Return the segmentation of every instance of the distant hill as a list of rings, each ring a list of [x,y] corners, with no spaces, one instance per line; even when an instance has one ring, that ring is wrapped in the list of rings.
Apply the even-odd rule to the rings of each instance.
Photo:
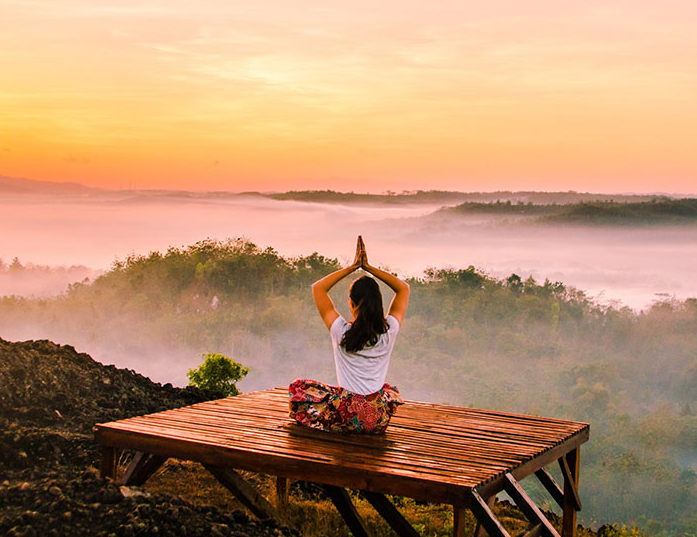
[[[560,213],[540,218],[540,222],[579,224],[619,225],[685,224],[697,223],[697,198],[677,199],[663,198],[646,202],[634,203],[598,202],[575,204],[567,207]]]
[[[421,203],[426,204],[451,204],[455,203],[474,204],[491,204],[496,202],[516,204],[524,204],[531,203],[539,205],[554,204],[558,205],[594,201],[616,201],[635,202],[648,201],[661,197],[657,195],[611,194],[580,193],[575,191],[559,192],[512,191],[476,192],[442,191],[436,190],[425,191],[420,190],[397,193],[374,194],[349,192],[340,192],[329,190],[319,191],[290,191],[282,193],[266,194],[261,194],[272,199],[327,203],[337,203],[350,204],[354,203],[387,204]]]
[[[100,191],[100,189],[90,187],[74,182],[60,182],[42,181],[23,178],[0,176],[0,193],[15,194],[82,194]]]
[[[454,207],[444,208],[437,212],[445,214],[457,214],[529,217],[529,222],[545,224],[617,225],[664,225],[697,223],[697,198],[676,199],[655,197],[647,201],[634,202],[605,200],[598,200],[567,204],[544,204],[500,202],[490,203],[480,203],[466,202]]]

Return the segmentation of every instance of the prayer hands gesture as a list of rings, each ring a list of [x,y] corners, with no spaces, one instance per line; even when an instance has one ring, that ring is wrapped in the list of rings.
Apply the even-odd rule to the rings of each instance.
[[[393,290],[395,294],[389,307],[388,314],[394,316],[401,325],[407,308],[410,291],[409,285],[394,275],[381,269],[369,265],[365,245],[361,236],[358,236],[354,261],[351,265],[336,271],[323,277],[312,285],[312,294],[321,317],[326,327],[330,330],[333,323],[339,315],[328,293],[335,284],[353,272],[361,268],[383,282]]]
[[[352,266],[356,268],[361,268],[365,269],[368,265],[367,254],[366,250],[365,245],[361,236],[359,234],[357,241],[356,252],[354,261]]]

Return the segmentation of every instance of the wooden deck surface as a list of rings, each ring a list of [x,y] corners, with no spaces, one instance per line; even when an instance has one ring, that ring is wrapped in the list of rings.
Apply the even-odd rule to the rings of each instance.
[[[288,416],[288,395],[286,389],[278,388],[198,404],[173,410],[96,425],[96,439],[101,445],[268,473],[273,475],[377,492],[408,496],[424,500],[468,506],[473,488],[486,497],[504,488],[504,477],[507,473],[519,480],[555,461],[588,439],[590,426],[585,423],[477,409],[408,401],[398,409],[384,435],[345,435],[308,429],[295,424]]]

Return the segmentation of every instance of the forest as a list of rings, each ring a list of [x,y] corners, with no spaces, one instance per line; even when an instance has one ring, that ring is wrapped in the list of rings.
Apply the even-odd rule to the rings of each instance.
[[[451,214],[480,214],[530,217],[530,222],[544,224],[607,225],[622,225],[627,226],[697,224],[697,199],[691,198],[680,199],[660,197],[646,201],[633,201],[595,200],[563,204],[538,204],[497,200],[491,203],[466,202],[454,207],[442,208],[441,212]]]
[[[643,312],[593,302],[584,292],[559,282],[524,279],[515,274],[499,280],[472,266],[457,269],[432,268],[409,280],[412,289],[411,302],[396,345],[388,378],[407,398],[572,419],[591,423],[591,440],[581,450],[582,521],[587,524],[619,523],[636,526],[650,535],[697,535],[697,299],[657,301]],[[244,391],[284,385],[303,375],[332,383],[334,376],[329,338],[315,310],[309,290],[310,283],[340,266],[338,260],[317,254],[290,258],[240,239],[222,241],[205,240],[190,246],[117,260],[109,271],[93,280],[72,284],[66,293],[50,298],[4,297],[0,299],[0,335],[6,339],[49,338],[90,352],[99,361],[129,366],[162,382],[185,383],[185,371],[198,364],[202,352],[223,352],[251,370],[239,387]],[[346,316],[346,281],[331,292],[337,306]],[[554,507],[534,485],[530,491],[547,510]],[[386,302],[391,294],[384,288]]]

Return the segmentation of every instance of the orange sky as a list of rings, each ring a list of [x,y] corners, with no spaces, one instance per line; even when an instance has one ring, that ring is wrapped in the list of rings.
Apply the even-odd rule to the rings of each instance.
[[[380,192],[386,189],[439,188],[465,190],[524,189],[697,192],[697,2],[672,0],[573,1],[519,0],[412,2],[405,0],[299,1],[175,0],[2,0],[0,7],[0,174],[48,180],[73,180],[95,186],[115,187],[253,190],[316,188]]]

